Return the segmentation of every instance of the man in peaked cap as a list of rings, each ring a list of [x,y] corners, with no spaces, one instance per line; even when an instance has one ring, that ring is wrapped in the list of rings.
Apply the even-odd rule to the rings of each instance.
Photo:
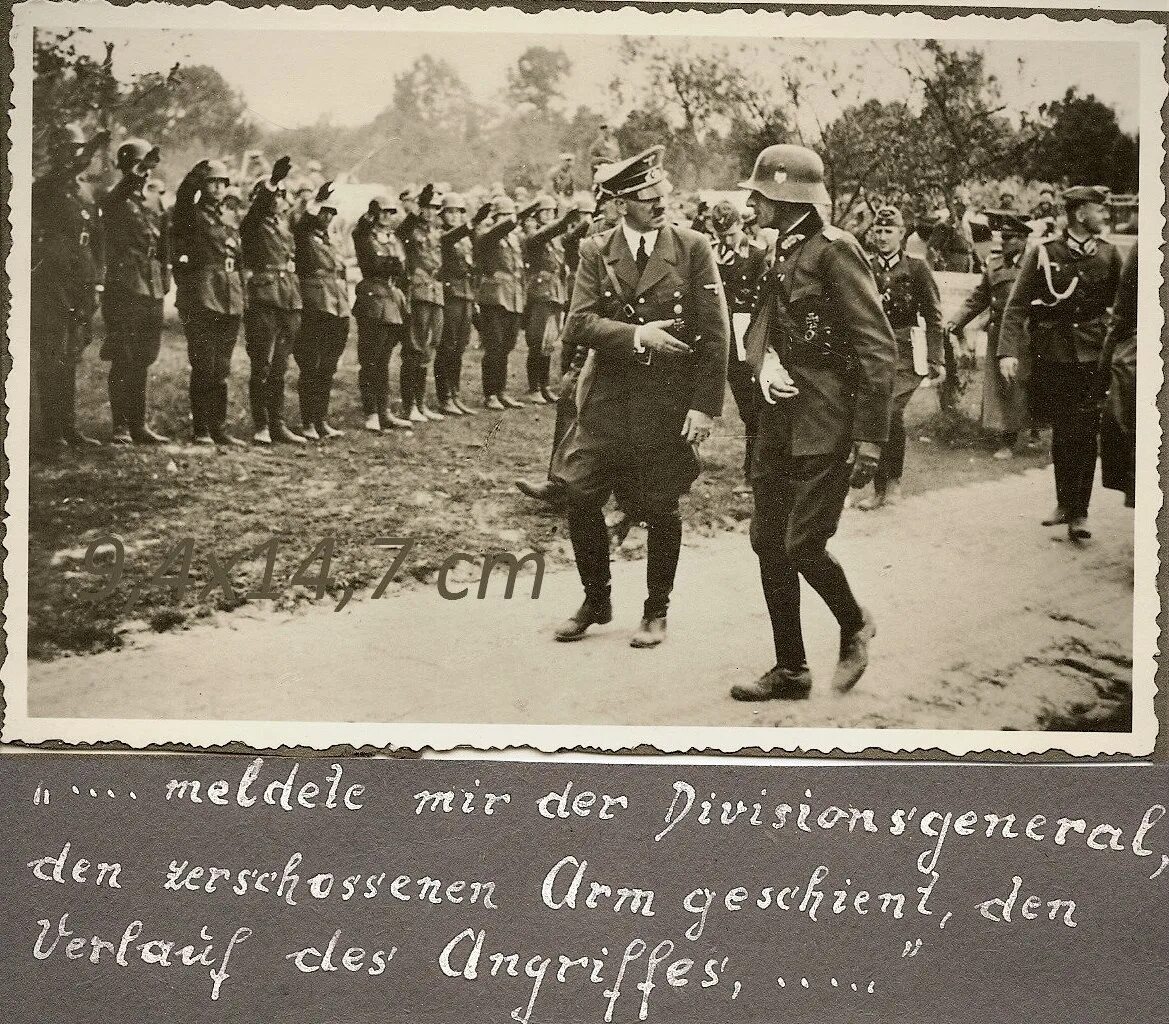
[[[558,641],[580,640],[590,626],[611,621],[609,538],[602,509],[611,493],[619,488],[624,510],[648,529],[647,591],[641,623],[630,642],[636,648],[655,647],[665,638],[667,612],[679,556],[682,527],[677,505],[699,474],[697,447],[710,435],[713,419],[721,414],[725,389],[729,330],[727,310],[711,246],[703,235],[667,224],[665,198],[673,190],[661,164],[662,146],[657,146],[610,167],[599,183],[602,197],[612,198],[621,219],[618,227],[583,240],[566,331],[573,342],[591,350],[577,387],[579,416],[557,450],[556,471],[565,488],[570,535],[585,597],[580,609],[555,631]]]
[[[1078,186],[1067,189],[1063,195],[1067,216],[1066,229],[1027,250],[1020,261],[1019,272],[1004,309],[998,351],[999,369],[1007,383],[1017,380],[1021,361],[1031,358],[1031,403],[1036,418],[1052,425],[1052,459],[1055,478],[1056,508],[1043,522],[1047,526],[1066,525],[1072,541],[1089,539],[1088,510],[1096,472],[1099,420],[1099,363],[1109,323],[1108,313],[1117,292],[1122,260],[1117,248],[1101,237],[1107,227],[1109,191],[1103,186]]]
[[[747,356],[759,384],[762,401],[751,474],[755,504],[750,533],[773,631],[776,665],[755,682],[731,687],[732,698],[745,701],[806,699],[812,687],[802,636],[800,601],[801,575],[825,602],[839,623],[841,648],[832,687],[842,693],[852,689],[868,665],[868,645],[876,630],[872,615],[860,607],[842,567],[825,548],[835,533],[849,487],[863,487],[873,479],[888,433],[898,346],[883,310],[868,261],[855,238],[843,230],[825,224],[818,209],[829,204],[820,157],[803,146],[779,145],[765,148],[757,158],[751,179],[743,183],[761,228],[778,231],[774,265],[764,279],[746,339]]]
[[[1030,420],[1024,381],[1030,374],[1022,373],[1012,382],[1007,382],[999,372],[998,349],[1003,310],[1019,271],[1019,262],[1031,233],[1031,225],[1019,215],[1010,211],[988,210],[984,214],[989,230],[1000,233],[1001,253],[988,257],[980,280],[947,328],[947,332],[960,334],[966,326],[984,311],[989,311],[981,412],[982,428],[998,439],[993,458],[1003,460],[1012,458],[1019,433],[1028,427]]]
[[[33,422],[35,448],[50,455],[64,445],[95,445],[100,442],[79,432],[76,425],[76,367],[92,335],[92,320],[102,279],[103,253],[100,208],[89,184],[79,180],[99,150],[108,145],[109,133],[102,132],[87,140],[78,125],[68,124],[51,130],[49,170],[33,184],[31,209],[32,221],[31,341],[33,368],[33,390],[39,415]]]

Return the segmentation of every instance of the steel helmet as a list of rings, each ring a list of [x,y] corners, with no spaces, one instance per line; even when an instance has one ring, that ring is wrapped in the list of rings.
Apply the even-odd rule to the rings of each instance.
[[[555,198],[546,194],[541,194],[537,199],[537,211],[542,212],[546,210],[558,211],[558,205]]]
[[[449,192],[442,196],[442,210],[449,210],[466,211],[466,202],[461,194],[453,192]]]
[[[203,176],[205,181],[216,180],[231,181],[230,174],[226,165],[222,160],[216,159],[207,160]]]
[[[500,217],[515,217],[517,212],[516,204],[512,199],[506,196],[502,196],[494,199],[493,204],[495,214]]]
[[[117,149],[115,162],[118,169],[125,171],[131,169],[137,164],[152,159],[156,164],[159,154],[159,149],[145,140],[138,138],[132,138],[124,141]]]
[[[367,207],[368,212],[372,214],[380,214],[384,212],[397,212],[397,204],[386,195],[379,193],[371,198]]]
[[[781,144],[765,148],[758,156],[750,179],[739,183],[739,187],[757,192],[774,201],[815,204],[829,204],[831,200],[824,183],[824,169],[822,159],[811,149],[799,145]]]

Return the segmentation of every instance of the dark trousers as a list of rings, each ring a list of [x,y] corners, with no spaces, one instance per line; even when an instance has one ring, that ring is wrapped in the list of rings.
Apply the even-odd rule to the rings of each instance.
[[[146,391],[148,370],[160,353],[163,321],[163,300],[107,289],[102,298],[102,309],[107,335],[101,351],[102,357],[110,361],[108,388],[114,431],[127,429],[134,431],[144,428],[146,416]]]
[[[213,436],[223,432],[227,416],[228,400],[228,382],[232,356],[239,332],[240,315],[229,315],[200,308],[185,311],[183,315],[190,368],[189,394],[193,433],[197,436],[209,433]]]
[[[583,362],[583,358],[574,363],[570,363],[561,378],[559,395],[556,405],[552,451],[550,458],[548,477],[550,481],[555,479],[554,470],[556,450],[577,418],[576,394],[578,381]]]
[[[1098,456],[1100,415],[1096,401],[1097,371],[1094,363],[1062,362],[1038,359],[1034,363],[1031,383],[1033,398],[1043,419],[1052,425],[1052,457],[1057,503],[1073,518],[1087,516],[1094,483]]]
[[[528,304],[526,311],[524,328],[527,353],[526,368],[529,391],[536,392],[549,387],[550,381],[551,351],[544,352],[545,337],[549,329],[558,333],[562,317],[562,308],[559,304],[542,300],[536,300]]]
[[[484,398],[502,394],[507,390],[508,378],[508,358],[516,343],[520,320],[519,315],[497,305],[489,305],[480,307],[480,331],[483,348],[482,365],[482,382]]]
[[[569,530],[579,575],[587,598],[595,602],[608,601],[610,594],[609,536],[602,509],[594,506],[573,504],[568,511]],[[647,598],[642,612],[647,619],[666,615],[675,579],[680,550],[682,529],[680,516],[675,512],[645,516],[648,538],[647,565]]]
[[[444,310],[443,305],[424,301],[414,301],[411,305],[410,324],[400,370],[400,387],[404,415],[412,406],[425,404],[426,382],[442,335]]]
[[[762,587],[772,626],[777,666],[796,670],[806,664],[800,609],[800,575],[805,579],[827,605],[840,625],[842,636],[850,635],[862,626],[863,615],[841,566],[825,548],[836,529],[848,490],[850,471],[846,451],[822,455],[788,457],[780,467],[757,468],[753,482],[755,507],[751,525],[751,542],[759,561]]]
[[[358,316],[357,321],[358,334],[357,351],[359,363],[358,383],[363,409],[366,415],[376,414],[381,418],[383,425],[388,408],[389,384],[389,365],[394,348],[405,341],[409,329],[403,324],[391,324]]]
[[[320,426],[327,417],[334,374],[348,339],[349,317],[336,316],[316,310],[304,309],[301,325],[294,348],[294,357],[299,370],[298,391],[302,426]]]
[[[92,335],[92,323],[88,316],[66,312],[49,320],[34,321],[33,381],[36,398],[32,428],[40,431],[43,440],[50,443],[76,438],[76,375],[78,362]]]
[[[903,474],[907,442],[904,420],[904,411],[918,386],[920,378],[908,371],[899,368],[895,382],[888,438],[882,447],[880,459],[874,480],[876,491],[883,492],[890,481],[899,482]]]
[[[300,330],[301,314],[299,310],[284,309],[263,303],[253,303],[247,310],[244,320],[245,344],[250,363],[249,384],[249,401],[254,424],[258,430],[271,426],[277,428],[284,423],[285,380],[288,360]]]
[[[737,354],[732,347],[729,357],[727,379],[741,419],[745,429],[744,477],[749,473],[754,443],[757,431],[758,419],[758,406],[761,399],[761,393],[752,373],[750,364],[737,358]]]
[[[444,402],[458,396],[461,388],[462,359],[470,340],[474,304],[472,300],[457,298],[448,298],[444,306],[441,341],[435,358],[434,375],[438,402]]]

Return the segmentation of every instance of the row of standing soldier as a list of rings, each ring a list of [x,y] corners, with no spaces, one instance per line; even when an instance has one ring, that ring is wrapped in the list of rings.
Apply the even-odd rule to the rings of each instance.
[[[183,180],[170,212],[147,184],[160,152],[144,140],[126,140],[116,152],[120,181],[101,200],[78,178],[108,138],[86,139],[70,125],[51,140],[52,170],[35,184],[33,197],[35,384],[42,445],[95,443],[75,428],[76,363],[89,339],[98,295],[107,331],[100,355],[110,363],[109,388],[114,444],[166,442],[147,422],[147,374],[160,352],[164,300],[173,278],[188,344],[192,438],[198,444],[241,444],[227,432],[229,366],[242,322],[250,364],[249,398],[257,443],[303,442],[340,434],[327,420],[333,377],[354,316],[358,327],[359,385],[367,430],[382,431],[474,413],[461,394],[463,357],[474,326],[482,339],[483,406],[497,411],[525,405],[508,393],[508,359],[521,331],[526,338],[529,397],[540,405],[557,399],[550,388],[550,353],[560,332],[577,243],[588,228],[592,205],[583,201],[564,212],[546,195],[520,212],[506,195],[482,205],[469,220],[462,198],[425,185],[406,212],[384,196],[373,199],[352,233],[361,279],[351,305],[345,258],[329,225],[337,211],[327,182],[297,217],[284,187],[292,165],[285,156],[253,187],[250,206],[240,225],[223,211],[229,173],[221,161],[201,160]],[[291,354],[299,368],[300,431],[287,425],[283,408],[286,365]],[[390,408],[388,369],[393,348],[401,350],[401,411]],[[433,367],[436,402],[427,402],[428,379]]]

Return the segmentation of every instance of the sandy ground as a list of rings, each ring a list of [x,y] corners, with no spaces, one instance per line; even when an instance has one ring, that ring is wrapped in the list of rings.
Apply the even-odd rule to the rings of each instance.
[[[500,580],[485,600],[444,601],[433,587],[393,594],[377,602],[357,598],[341,614],[319,607],[293,614],[243,610],[177,634],[143,634],[123,651],[30,664],[29,711],[32,716],[355,722],[467,722],[543,724],[886,727],[960,729],[1129,728],[1133,568],[1131,515],[1115,492],[1098,492],[1093,518],[1095,540],[1074,546],[1062,530],[1041,528],[1039,520],[1052,504],[1050,470],[1034,470],[996,480],[920,494],[874,514],[848,510],[833,548],[879,623],[869,672],[849,697],[835,698],[826,688],[839,640],[830,616],[812,593],[805,595],[805,631],[817,687],[811,700],[795,704],[741,705],[728,697],[730,683],[755,677],[772,664],[769,630],[754,559],[742,529],[689,543],[683,552],[667,642],[655,651],[634,651],[626,643],[641,611],[644,565],[640,560],[614,563],[615,621],[574,645],[552,643],[550,628],[579,603],[579,585],[572,571],[548,572],[539,599],[502,600]]]

